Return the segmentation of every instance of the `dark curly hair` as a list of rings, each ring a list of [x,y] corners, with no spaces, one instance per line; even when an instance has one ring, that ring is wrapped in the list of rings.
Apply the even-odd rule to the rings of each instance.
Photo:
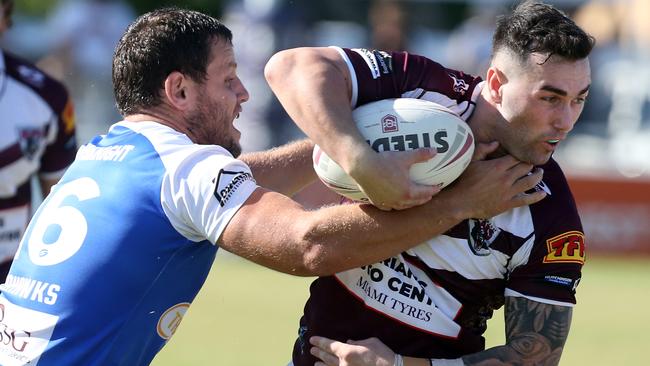
[[[147,108],[161,104],[161,92],[166,78],[172,71],[178,71],[198,82],[204,81],[206,77],[206,68],[210,61],[211,44],[215,38],[232,44],[232,33],[226,26],[211,16],[195,11],[172,7],[156,10],[142,15],[131,24],[119,41],[114,53],[112,72],[113,86],[117,108],[122,115],[138,113]]]
[[[550,5],[535,1],[524,1],[516,7],[511,14],[500,16],[497,20],[497,25],[493,37],[492,52],[493,56],[499,51],[506,49],[512,52],[519,57],[520,61],[525,62],[530,54],[535,53],[547,54],[547,61],[551,56],[556,55],[569,60],[577,60],[587,58],[595,44],[595,39],[583,30],[572,20],[562,12]]]

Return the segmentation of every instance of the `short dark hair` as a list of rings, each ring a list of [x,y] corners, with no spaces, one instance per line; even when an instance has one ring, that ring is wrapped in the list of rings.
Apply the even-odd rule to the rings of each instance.
[[[564,13],[550,5],[535,1],[524,1],[516,7],[511,14],[500,16],[497,20],[497,24],[493,39],[492,50],[493,56],[499,51],[505,49],[510,50],[519,57],[521,62],[525,62],[530,54],[535,53],[547,54],[547,61],[553,54],[569,60],[578,60],[586,58],[590,53],[595,43],[595,39],[589,35]]]
[[[112,77],[117,109],[123,115],[138,113],[147,108],[161,104],[161,90],[168,75],[174,71],[180,72],[198,82],[203,82],[206,77],[206,68],[210,61],[211,46],[214,38],[232,43],[232,33],[226,26],[211,16],[195,11],[171,7],[149,12],[137,18],[127,29],[116,47],[113,59]]]

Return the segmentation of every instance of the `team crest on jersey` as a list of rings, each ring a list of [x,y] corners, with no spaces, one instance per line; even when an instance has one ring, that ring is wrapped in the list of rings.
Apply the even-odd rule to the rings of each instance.
[[[381,120],[382,130],[383,133],[396,132],[399,130],[398,120],[396,116],[389,114],[384,116]]]
[[[546,240],[548,253],[544,258],[543,263],[575,263],[584,264],[585,260],[585,246],[584,233],[577,231],[570,231]]]
[[[449,74],[450,77],[453,81],[453,91],[462,95],[464,95],[469,89],[469,84],[466,83],[465,80],[456,78],[453,74]]]
[[[45,131],[41,128],[35,128],[18,128],[19,145],[22,153],[27,159],[32,160],[38,151],[42,141],[45,137]]]
[[[500,229],[494,226],[489,220],[479,219],[471,219],[468,221],[469,227],[469,238],[468,242],[470,248],[475,255],[482,256],[488,256],[491,252],[490,245],[492,244],[500,232]]]
[[[215,183],[215,189],[214,194],[222,208],[241,185],[248,180],[255,182],[255,181],[251,173],[242,171],[229,171],[222,169],[218,174],[217,178],[213,179],[213,183]]]
[[[187,302],[183,302],[175,305],[166,310],[161,316],[158,321],[156,329],[159,336],[165,340],[169,340],[173,335],[175,333],[190,305],[191,304]]]

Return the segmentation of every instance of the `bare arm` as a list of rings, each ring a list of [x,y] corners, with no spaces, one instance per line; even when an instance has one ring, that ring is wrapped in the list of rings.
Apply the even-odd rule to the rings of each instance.
[[[261,188],[257,189],[235,215],[222,234],[219,243],[224,249],[273,269],[296,275],[327,275],[378,261],[401,252],[447,230],[467,217],[491,217],[508,209],[541,200],[545,193],[538,192],[527,195],[522,193],[534,187],[542,177],[541,171],[527,176],[531,166],[520,163],[508,155],[498,159],[473,162],[460,180],[437,195],[426,204],[399,212],[385,212],[368,205],[353,204],[327,207],[314,211],[309,211],[287,197]]]
[[[499,364],[522,365],[546,365],[551,366],[558,365],[569,333],[572,315],[572,307],[545,304],[519,297],[507,297],[505,307],[506,345],[492,348],[485,351],[462,357],[464,365],[492,365]]]
[[[306,139],[276,147],[270,150],[243,154],[238,158],[246,163],[250,167],[254,177],[259,185],[274,191],[290,196],[294,194],[307,185],[313,182],[317,177],[313,169],[311,156],[314,145],[310,140]]]
[[[351,88],[350,74],[345,62],[334,48],[299,48],[282,51],[272,57],[265,68],[265,76],[273,91],[296,124],[349,174],[353,177],[376,206],[383,209],[410,207],[428,201],[435,192],[434,187],[419,185],[411,182],[408,174],[410,165],[416,162],[427,160],[433,156],[434,151],[393,153],[382,156],[376,153],[368,146],[353,122],[350,102]]]
[[[545,304],[519,297],[507,297],[505,307],[506,345],[495,347],[454,360],[432,360],[404,357],[404,366],[427,366],[446,365],[462,366],[515,365],[538,365],[553,366],[558,365],[568,335],[571,322],[572,308],[563,306]],[[315,346],[311,352],[325,362],[319,365],[338,365],[338,360],[346,360],[350,366],[393,365],[396,355],[376,338],[356,342],[342,343],[319,337],[314,337],[311,341]]]

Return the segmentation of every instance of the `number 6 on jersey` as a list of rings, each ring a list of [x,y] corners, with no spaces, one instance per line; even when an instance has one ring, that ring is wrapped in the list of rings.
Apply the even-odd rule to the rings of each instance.
[[[81,211],[64,201],[69,197],[75,197],[80,202],[100,196],[100,190],[96,181],[87,177],[77,179],[57,188],[37,214],[37,218],[33,223],[33,230],[27,230],[27,234],[20,246],[26,241],[28,246],[28,253],[31,261],[36,265],[47,266],[59,264],[74,255],[81,247],[86,236],[88,227],[86,219]],[[54,240],[57,228],[58,225],[58,237]]]

